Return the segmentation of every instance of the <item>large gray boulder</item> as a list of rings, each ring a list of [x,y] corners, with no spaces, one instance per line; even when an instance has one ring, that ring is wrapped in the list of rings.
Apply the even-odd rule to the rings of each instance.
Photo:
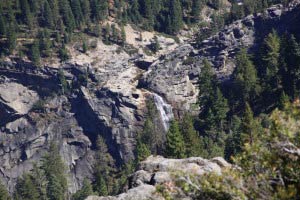
[[[21,84],[13,82],[5,82],[0,84],[0,124],[9,121],[9,119],[27,114],[32,107],[39,99],[39,95],[34,91],[26,87]]]

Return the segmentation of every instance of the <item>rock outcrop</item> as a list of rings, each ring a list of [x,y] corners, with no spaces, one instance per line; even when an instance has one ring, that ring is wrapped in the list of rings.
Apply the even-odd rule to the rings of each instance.
[[[123,193],[115,197],[103,197],[91,196],[86,199],[89,200],[146,200],[150,199],[157,200],[166,199],[157,191],[156,186],[159,185],[165,185],[171,187],[173,187],[173,191],[177,191],[176,193],[181,190],[175,183],[178,178],[184,178],[184,176],[193,175],[200,176],[207,173],[211,173],[222,174],[222,170],[233,167],[222,158],[218,157],[210,160],[204,159],[200,157],[195,157],[184,159],[169,159],[159,156],[149,156],[145,161],[141,162],[139,167],[137,171],[129,177],[129,190],[125,193]],[[192,199],[189,197],[184,195],[175,199]]]

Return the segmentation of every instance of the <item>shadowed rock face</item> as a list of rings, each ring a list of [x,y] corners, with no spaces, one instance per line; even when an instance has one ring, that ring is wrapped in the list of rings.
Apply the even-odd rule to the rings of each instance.
[[[161,194],[157,194],[156,185],[160,184],[167,185],[174,187],[174,191],[179,191],[180,189],[175,186],[176,176],[173,174],[194,175],[200,176],[206,173],[212,173],[221,174],[222,170],[226,169],[233,167],[222,158],[218,157],[210,160],[204,159],[200,157],[196,157],[184,159],[169,159],[159,156],[154,157],[150,155],[145,161],[141,162],[139,167],[137,171],[129,177],[129,186],[130,188],[127,192],[114,197],[103,197],[91,196],[86,199],[89,200],[145,200],[149,199],[158,200],[164,199]],[[191,197],[185,196],[180,197],[176,197],[176,199],[191,199]]]
[[[148,68],[149,60],[121,53],[122,59],[115,56],[114,60],[103,66],[84,67],[68,64],[62,67],[68,83],[74,83],[73,91],[63,95],[57,95],[61,87],[58,76],[58,70],[50,67],[36,68],[29,64],[22,62],[0,64],[0,178],[8,187],[12,191],[18,177],[31,169],[34,162],[38,162],[47,151],[49,144],[53,141],[57,143],[70,173],[69,182],[69,191],[74,192],[80,188],[84,177],[92,177],[92,173],[95,150],[95,142],[98,135],[103,136],[106,140],[109,151],[118,164],[126,162],[134,157],[135,142],[136,134],[141,130],[144,120],[146,100],[159,94],[165,104],[173,105],[173,110],[188,110],[191,104],[196,103],[198,91],[197,86],[198,76],[201,71],[202,60],[206,58],[214,64],[218,77],[224,81],[229,79],[235,66],[233,62],[234,56],[241,47],[248,46],[255,53],[264,36],[274,28],[281,33],[287,31],[299,34],[299,8],[294,5],[286,9],[278,6],[268,9],[264,15],[249,16],[232,24],[214,36],[202,42],[197,48],[192,44],[183,44],[166,55],[162,55]],[[177,161],[167,160],[159,157],[152,159],[150,163],[143,163],[140,171],[136,173],[136,181],[132,181],[132,188],[142,184],[143,188],[151,193],[154,186],[144,184],[150,182],[161,182],[170,178],[168,174],[169,167],[178,165]],[[201,162],[209,162],[199,159],[191,159],[179,163],[183,169],[195,168],[200,173],[204,168],[199,167]],[[143,67],[134,65],[137,60],[147,62],[147,66]],[[87,77],[88,84],[81,83],[78,77]],[[153,177],[154,170],[158,165],[160,172]],[[209,161],[212,167],[220,164]],[[161,135],[165,133],[162,127]],[[132,194],[136,193],[137,189],[132,191]]]

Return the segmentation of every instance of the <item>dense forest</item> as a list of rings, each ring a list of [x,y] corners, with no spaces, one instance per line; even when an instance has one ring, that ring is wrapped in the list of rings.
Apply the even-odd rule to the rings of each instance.
[[[227,24],[246,15],[262,11],[266,7],[275,3],[282,3],[287,4],[290,0],[248,0],[240,7],[236,1],[231,1],[232,5],[231,12],[217,12],[223,8],[223,1],[219,0],[135,0],[122,1],[122,0],[111,1],[103,0],[7,0],[3,0],[0,5],[0,53],[2,56],[13,54],[19,57],[24,57],[26,54],[34,64],[39,65],[41,57],[48,57],[56,55],[63,61],[67,60],[69,56],[65,45],[76,39],[75,35],[83,33],[95,37],[101,37],[106,44],[115,43],[124,46],[125,34],[123,26],[128,23],[132,23],[146,30],[164,32],[168,34],[176,34],[183,28],[184,24],[190,26],[201,23],[201,11],[205,5],[215,10],[209,30],[201,33],[198,38],[200,40],[212,34]],[[83,43],[83,52],[87,48],[85,43]],[[113,21],[116,23],[110,25],[107,21]]]
[[[211,176],[207,178],[209,186],[199,195],[211,199],[222,199],[222,194],[235,193],[241,198],[260,199],[263,194],[265,199],[299,199],[299,159],[292,163],[290,158],[280,158],[272,145],[277,140],[290,141],[299,146],[299,135],[282,135],[279,129],[289,129],[279,118],[299,120],[300,71],[300,41],[289,33],[280,36],[273,30],[264,40],[259,52],[253,55],[248,54],[248,49],[241,49],[235,59],[236,65],[231,81],[226,84],[221,84],[214,73],[213,67],[208,60],[204,60],[199,80],[199,93],[198,104],[200,111],[197,116],[186,115],[180,119],[173,120],[164,139],[156,123],[158,112],[152,100],[147,103],[147,116],[143,129],[137,137],[136,160],[123,166],[117,166],[109,153],[105,140],[99,136],[96,143],[97,158],[94,168],[94,180],[84,180],[82,189],[68,197],[66,168],[55,144],[51,144],[49,152],[31,171],[19,178],[13,197],[20,200],[38,200],[42,199],[59,200],[67,199],[82,200],[91,194],[104,195],[120,193],[126,184],[127,177],[135,168],[137,164],[151,154],[174,158],[182,158],[196,156],[207,158],[221,156],[241,167],[245,173],[228,172],[222,179]],[[18,48],[18,55],[27,54],[34,63],[38,65],[41,57],[48,57],[56,54],[63,60],[69,59],[65,45],[72,41],[72,37],[79,32],[94,37],[101,37],[106,44],[115,43],[123,45],[125,32],[122,27],[127,23],[132,23],[151,31],[153,30],[175,35],[186,25],[190,26],[201,22],[200,10],[204,5],[216,10],[223,6],[220,0],[139,0],[124,1],[84,0],[3,0],[0,4],[0,18],[1,56],[16,53],[17,41],[24,39],[23,46]],[[228,23],[252,13],[259,12],[271,4],[282,2],[286,4],[289,1],[263,0],[245,0],[242,8],[234,1],[229,13],[222,13],[213,18],[210,35]],[[239,178],[243,177],[266,187],[261,188],[249,187],[246,193],[233,186],[226,188],[218,188],[213,191],[209,190],[213,185],[225,182],[233,175]],[[4,186],[0,184],[0,200],[8,200],[10,197]],[[270,184],[267,180],[278,178],[282,176],[283,186]],[[105,22],[112,17],[121,29]],[[276,174],[272,169],[277,168]]]

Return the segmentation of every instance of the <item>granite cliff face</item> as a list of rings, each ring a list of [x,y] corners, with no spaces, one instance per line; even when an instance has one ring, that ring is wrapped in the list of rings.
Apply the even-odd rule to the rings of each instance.
[[[133,158],[136,141],[136,134],[141,130],[144,120],[145,107],[147,99],[154,99],[160,114],[161,126],[166,128],[171,117],[180,115],[182,110],[188,110],[197,99],[197,78],[201,70],[202,61],[205,57],[214,64],[218,77],[224,81],[228,80],[235,66],[233,60],[236,53],[241,47],[249,46],[254,53],[259,46],[262,38],[274,28],[281,34],[287,31],[299,33],[296,27],[300,27],[300,15],[299,0],[289,7],[275,6],[269,9],[265,13],[255,16],[249,16],[226,27],[217,34],[197,45],[192,42],[185,42],[178,45],[170,38],[162,45],[160,53],[149,57],[141,52],[131,55],[124,51],[117,53],[117,46],[112,46],[101,53],[108,54],[99,65],[92,62],[84,63],[85,57],[78,64],[71,62],[60,66],[66,80],[72,87],[71,91],[62,93],[62,87],[59,77],[59,69],[50,67],[36,68],[30,64],[19,61],[2,63],[0,69],[0,178],[8,187],[12,191],[18,177],[32,168],[32,164],[39,161],[42,156],[46,153],[51,141],[58,143],[61,155],[68,167],[70,173],[69,182],[69,191],[74,192],[80,187],[83,179],[91,176],[95,151],[95,139],[101,134],[106,140],[109,150],[118,165]],[[143,185],[143,187],[153,190],[153,186]],[[175,45],[179,47],[169,52]],[[103,55],[99,53],[94,59]],[[163,128],[161,134],[166,134]]]

